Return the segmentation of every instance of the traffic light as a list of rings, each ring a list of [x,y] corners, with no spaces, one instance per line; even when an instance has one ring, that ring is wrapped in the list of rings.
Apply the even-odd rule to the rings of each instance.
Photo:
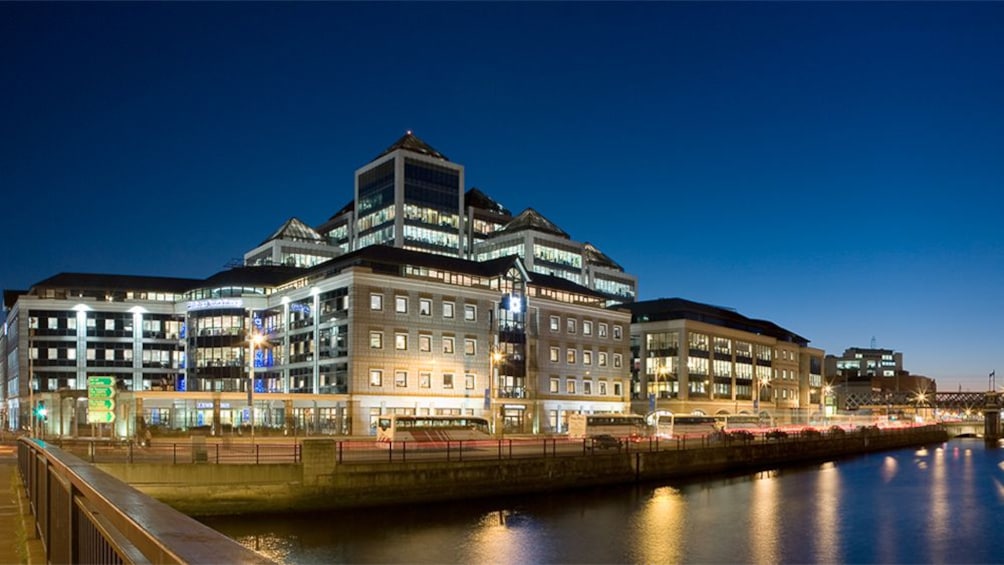
[[[46,421],[47,417],[47,409],[44,401],[39,401],[36,406],[35,410],[35,414],[36,418],[42,421]]]

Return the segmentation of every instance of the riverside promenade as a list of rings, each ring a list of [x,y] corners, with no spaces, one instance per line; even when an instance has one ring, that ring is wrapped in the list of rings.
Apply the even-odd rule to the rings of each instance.
[[[5,532],[0,538],[0,564],[42,564],[46,562],[42,544],[32,526],[33,522],[17,466],[17,450],[13,437],[5,436],[0,441],[0,506],[0,531]]]

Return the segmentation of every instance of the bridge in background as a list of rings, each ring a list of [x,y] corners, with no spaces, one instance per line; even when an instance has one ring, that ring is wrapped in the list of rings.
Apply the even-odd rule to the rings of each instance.
[[[844,409],[851,410],[876,407],[894,407],[927,408],[965,412],[974,414],[982,411],[986,405],[989,392],[938,392],[933,394],[910,391],[882,391],[865,393],[855,392],[840,396],[843,401]]]
[[[848,410],[877,409],[888,413],[910,410],[918,414],[928,411],[934,412],[925,416],[939,419],[952,436],[967,435],[981,436],[991,440],[1001,437],[1000,412],[1004,403],[1001,394],[996,392],[939,392],[931,394],[909,391],[882,391],[865,393],[851,393],[842,397],[844,408]],[[952,419],[946,419],[945,415],[951,415]]]

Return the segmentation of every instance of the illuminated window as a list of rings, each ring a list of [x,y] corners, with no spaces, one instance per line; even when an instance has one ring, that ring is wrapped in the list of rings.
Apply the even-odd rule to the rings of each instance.
[[[395,296],[395,311],[398,313],[408,313],[408,298],[403,296]]]
[[[566,321],[566,332],[569,334],[573,334],[577,333],[576,320],[572,318],[568,318]]]
[[[566,379],[566,394],[576,394],[576,381],[573,379]]]
[[[431,346],[432,336],[428,334],[419,334],[419,352],[431,352]]]
[[[576,350],[571,348],[566,350],[566,364],[576,364]]]
[[[616,368],[621,368],[622,366],[622,356],[620,353],[617,353],[613,354],[613,366]]]
[[[592,351],[584,350],[582,356],[584,365],[592,365]]]
[[[599,352],[598,355],[598,365],[601,367],[606,367],[607,365],[608,357],[606,352]]]
[[[455,304],[452,302],[443,302],[443,317],[447,319],[454,319],[454,312]]]
[[[553,364],[559,362],[560,351],[559,347],[550,347],[550,360]]]
[[[399,370],[395,372],[395,387],[407,387],[407,371]]]
[[[396,333],[395,336],[395,350],[407,350],[407,344],[408,338],[407,334],[403,333]]]
[[[600,381],[598,384],[598,394],[602,396],[608,395],[607,394],[607,385],[606,381]]]
[[[558,332],[560,328],[560,321],[558,316],[550,316],[549,320],[550,324],[549,326],[551,332]]]
[[[549,393],[558,393],[560,385],[560,379],[556,378],[550,378]]]
[[[450,355],[454,354],[455,348],[455,337],[449,337],[443,336],[443,353]]]
[[[419,312],[420,316],[431,316],[432,308],[432,299],[419,299]]]
[[[598,337],[602,338],[606,338],[607,337],[608,329],[608,325],[605,323],[600,323],[598,326]]]
[[[382,310],[383,300],[383,296],[380,294],[370,294],[370,304],[371,310],[380,311]]]
[[[475,388],[475,384],[476,378],[474,374],[465,374],[465,388],[468,390],[472,390]]]
[[[583,335],[588,336],[592,336],[592,322],[590,321],[584,320],[582,324]]]
[[[370,378],[369,380],[370,386],[382,386],[382,370],[370,370]]]
[[[472,356],[476,354],[476,339],[465,339],[464,343],[465,349],[465,355]]]
[[[420,386],[422,388],[431,388],[431,372],[419,372]]]
[[[373,349],[383,349],[383,333],[378,331],[370,331],[370,347]]]
[[[464,317],[465,321],[476,321],[476,305],[466,304],[464,306]]]

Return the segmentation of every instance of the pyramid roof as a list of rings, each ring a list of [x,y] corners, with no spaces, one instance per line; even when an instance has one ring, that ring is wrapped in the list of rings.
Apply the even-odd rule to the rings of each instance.
[[[552,234],[570,240],[570,236],[556,225],[532,208],[527,208],[511,221],[495,233],[511,233],[528,230],[538,231]]]
[[[445,161],[450,161],[447,157],[436,150],[415,135],[409,130],[400,138],[376,157],[373,159],[375,160],[399,149],[421,154]]]
[[[583,248],[583,255],[586,262],[590,264],[594,264],[618,270],[623,272],[623,268],[617,263],[590,243],[586,242]]]
[[[489,211],[499,215],[512,216],[511,211],[476,187],[473,187],[464,194],[464,204],[465,208],[472,207]]]
[[[274,240],[286,240],[317,243],[324,243],[325,239],[316,231],[298,219],[294,217],[288,220],[275,232],[260,244],[261,245]]]

